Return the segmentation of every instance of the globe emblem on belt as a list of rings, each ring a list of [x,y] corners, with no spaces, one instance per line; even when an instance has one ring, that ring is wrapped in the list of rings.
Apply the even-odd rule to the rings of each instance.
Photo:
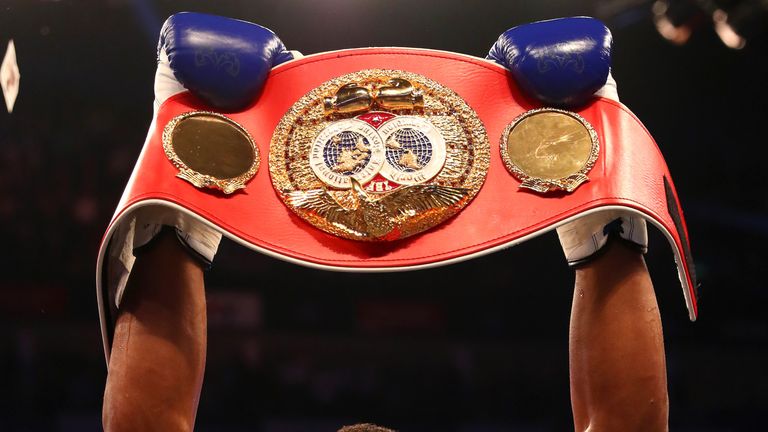
[[[332,137],[332,138],[325,143],[324,154],[323,154],[326,165],[333,171],[345,175],[351,175],[359,173],[367,164],[370,160],[371,151],[369,141],[362,135],[358,133],[350,131],[344,131]]]
[[[377,130],[385,142],[386,150],[386,160],[380,174],[389,181],[402,185],[413,185],[423,183],[435,177],[442,169],[446,160],[446,144],[445,139],[438,129],[428,120],[422,117],[414,116],[397,116],[383,123]]]
[[[314,141],[310,157],[310,165],[314,173],[327,185],[341,189],[349,189],[352,185],[350,177],[364,185],[372,180],[379,174],[393,186],[421,184],[429,180],[439,173],[445,163],[446,155],[446,147],[445,140],[440,132],[429,120],[415,116],[390,116],[391,118],[376,127],[369,122],[356,118],[337,121],[324,128]]]
[[[362,184],[370,182],[381,169],[384,162],[384,145],[381,137],[373,126],[363,121],[356,119],[345,119],[333,123],[323,129],[315,139],[310,154],[310,166],[312,170],[319,179],[328,185],[340,189],[348,189],[352,187],[351,178]]]
[[[408,172],[413,172],[422,168],[428,163],[432,156],[432,147],[428,137],[424,134],[412,128],[403,128],[395,132],[385,143],[387,148],[386,153],[387,162],[399,171]]]

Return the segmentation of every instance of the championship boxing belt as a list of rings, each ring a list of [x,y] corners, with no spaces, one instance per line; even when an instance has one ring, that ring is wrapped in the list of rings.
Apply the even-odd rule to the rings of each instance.
[[[182,212],[246,247],[293,263],[326,270],[369,272],[414,270],[459,262],[517,244],[596,211],[617,210],[644,218],[663,232],[672,247],[691,321],[696,319],[696,283],[684,219],[672,180],[660,150],[641,122],[621,103],[599,97],[574,112],[546,107],[524,96],[503,67],[483,59],[441,51],[403,48],[368,48],[314,54],[273,68],[257,101],[242,111],[218,114],[187,91],[169,98],[156,112],[142,153],[101,245],[97,266],[97,286],[105,350],[109,352],[112,319],[106,299],[110,283],[105,254],[118,226],[129,223],[138,209],[151,206]]]

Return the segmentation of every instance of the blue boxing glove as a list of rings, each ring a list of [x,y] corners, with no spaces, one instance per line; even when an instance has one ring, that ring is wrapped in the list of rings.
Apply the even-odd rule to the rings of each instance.
[[[271,68],[294,58],[293,53],[287,50],[278,37],[270,30],[249,22],[211,15],[186,12],[173,15],[167,19],[161,31],[158,49],[158,79],[156,83],[156,96],[160,102],[179,88],[173,88],[174,80],[213,107],[223,111],[234,111],[245,107],[253,101],[263,85]]]
[[[547,104],[562,107],[575,107],[588,102],[609,80],[612,40],[611,32],[598,20],[587,17],[572,17],[537,22],[512,28],[503,33],[492,47],[487,58],[509,69],[518,85],[529,95]]]

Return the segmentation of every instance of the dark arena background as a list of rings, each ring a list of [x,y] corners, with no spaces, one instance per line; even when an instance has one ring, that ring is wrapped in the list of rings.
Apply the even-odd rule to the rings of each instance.
[[[768,194],[766,138],[768,54],[765,1],[650,1],[638,0],[479,1],[327,0],[322,1],[0,0],[0,55],[13,39],[21,75],[19,95],[12,113],[0,113],[0,431],[101,431],[101,407],[106,370],[99,333],[94,278],[97,248],[142,145],[151,119],[156,42],[164,18],[177,11],[190,10],[240,18],[272,28],[290,48],[307,54],[363,46],[413,46],[484,56],[499,34],[514,25],[561,16],[588,15],[599,17],[611,28],[615,41],[613,69],[622,101],[636,113],[656,139],[673,174],[687,218],[694,257],[701,284],[700,320],[689,323],[669,245],[654,227],[647,259],[660,303],[667,349],[671,431],[768,431],[768,320],[765,309],[768,304]],[[208,363],[196,431],[334,431],[344,425],[368,420],[406,432],[572,431],[568,381],[568,324],[573,282],[554,233],[550,233],[519,246],[465,263],[410,273],[367,275],[320,272],[277,261],[224,240],[208,278],[209,316]]]

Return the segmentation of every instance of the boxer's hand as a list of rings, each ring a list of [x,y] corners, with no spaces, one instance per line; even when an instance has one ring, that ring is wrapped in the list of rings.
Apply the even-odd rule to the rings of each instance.
[[[503,33],[489,51],[487,59],[492,60],[509,69],[518,85],[530,96],[550,105],[575,107],[588,102],[598,90],[605,86],[609,76],[611,57],[612,37],[610,31],[598,20],[587,17],[572,17],[537,22],[512,28]]]
[[[167,19],[161,31],[158,49],[158,72],[155,85],[156,101],[160,104],[171,95],[185,88],[218,110],[231,111],[243,108],[253,101],[263,85],[269,72],[272,67],[293,59],[293,55],[273,32],[261,26],[244,21],[204,14],[186,12],[173,15]]]

